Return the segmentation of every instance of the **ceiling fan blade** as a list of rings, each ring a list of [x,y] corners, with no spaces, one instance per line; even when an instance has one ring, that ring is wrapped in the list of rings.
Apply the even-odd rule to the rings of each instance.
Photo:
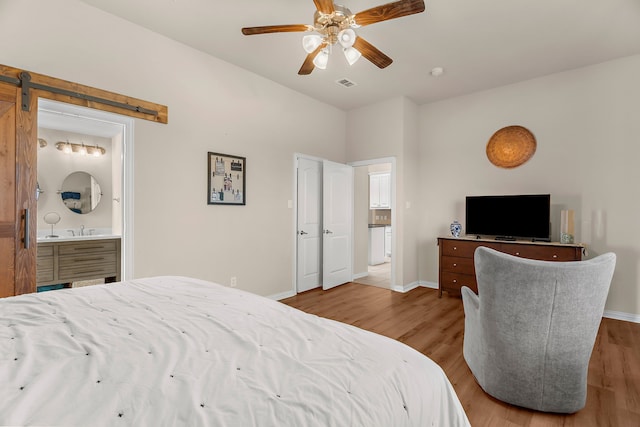
[[[425,5],[423,0],[401,0],[376,7],[354,14],[357,25],[364,26],[383,21],[402,17],[423,12],[425,9]]]
[[[363,56],[375,65],[381,69],[385,68],[391,64],[393,60],[361,37],[358,36],[355,41],[353,47],[359,51]]]
[[[330,14],[334,12],[335,10],[333,0],[314,0],[314,3],[318,11],[323,13],[326,14]]]
[[[312,52],[308,54],[303,63],[298,73],[300,75],[308,75],[314,70],[315,66],[313,62],[316,55],[327,45],[321,44]]]
[[[311,25],[298,24],[292,25],[276,25],[268,26],[248,27],[242,28],[242,33],[245,35],[251,35],[272,33],[285,32],[300,32],[313,31],[314,29]]]

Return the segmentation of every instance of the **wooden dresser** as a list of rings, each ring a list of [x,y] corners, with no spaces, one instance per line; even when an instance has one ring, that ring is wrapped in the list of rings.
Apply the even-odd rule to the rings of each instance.
[[[466,286],[478,293],[473,257],[475,249],[479,246],[485,246],[509,254],[525,258],[552,261],[581,261],[584,246],[577,244],[568,244],[522,241],[502,241],[461,237],[459,238],[438,238],[439,254],[439,296],[446,290],[450,295],[460,295],[462,286]]]

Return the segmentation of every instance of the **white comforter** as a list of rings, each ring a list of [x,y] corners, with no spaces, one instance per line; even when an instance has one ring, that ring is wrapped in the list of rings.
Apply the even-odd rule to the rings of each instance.
[[[453,389],[440,367],[418,352],[394,340],[347,325],[305,313],[265,298],[200,280],[181,277],[161,277],[0,299],[0,425],[153,426],[387,426],[465,426],[470,425]]]

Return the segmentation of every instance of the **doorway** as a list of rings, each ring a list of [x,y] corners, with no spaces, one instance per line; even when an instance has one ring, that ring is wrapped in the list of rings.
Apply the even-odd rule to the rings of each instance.
[[[133,206],[132,202],[133,184],[133,150],[134,118],[98,110],[40,98],[38,102],[38,133],[44,132],[56,137],[62,134],[84,135],[88,138],[94,137],[109,141],[111,161],[110,198],[101,201],[111,205],[110,224],[103,225],[110,228],[112,234],[121,236],[121,280],[127,280],[133,278]],[[61,186],[59,179],[49,183],[39,182],[46,177],[41,177],[39,168],[38,185],[44,188],[46,197],[53,199]],[[38,205],[38,230],[42,226],[40,219],[48,212],[42,210]],[[48,144],[55,144],[56,141],[44,141]],[[51,146],[47,149],[55,151],[55,147]]]
[[[354,167],[355,175],[355,214],[354,249],[355,267],[354,282],[393,290],[395,283],[395,247],[396,237],[394,233],[397,217],[395,209],[395,158],[389,157],[349,163]]]

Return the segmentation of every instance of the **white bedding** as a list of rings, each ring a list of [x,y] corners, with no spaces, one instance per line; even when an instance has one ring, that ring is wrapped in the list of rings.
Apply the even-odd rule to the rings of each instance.
[[[242,291],[199,280],[181,277],[160,277],[0,299],[0,425],[153,426],[176,425],[197,426],[422,426],[469,426],[469,422],[452,387],[441,368],[425,356],[397,341],[334,321],[303,313],[286,305]]]

